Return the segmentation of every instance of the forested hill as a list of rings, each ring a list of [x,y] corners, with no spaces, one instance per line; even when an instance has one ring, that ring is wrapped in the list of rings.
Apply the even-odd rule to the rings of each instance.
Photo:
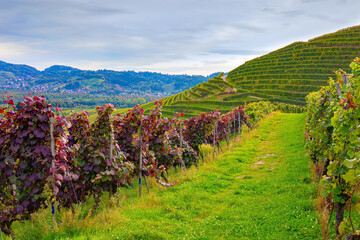
[[[0,90],[21,90],[51,92],[84,93],[103,94],[110,95],[124,93],[143,92],[162,95],[169,95],[183,91],[200,83],[208,79],[207,77],[198,75],[174,75],[151,72],[119,71],[107,70],[96,70],[98,71],[82,70],[67,66],[55,65],[41,71],[26,65],[12,64],[0,61]]]

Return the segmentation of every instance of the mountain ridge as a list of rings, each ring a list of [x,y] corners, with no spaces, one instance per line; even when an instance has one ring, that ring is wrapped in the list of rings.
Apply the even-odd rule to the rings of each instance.
[[[69,66],[61,65],[53,65],[41,71],[33,67],[23,64],[16,64],[8,63],[4,61],[0,61],[0,90],[19,90],[55,92],[80,93],[101,94],[117,95],[126,93],[129,94],[142,92],[162,96],[166,96],[180,92],[207,80],[207,76],[197,75],[177,74],[166,74],[155,72],[143,71],[120,71],[103,69],[95,70],[83,70]],[[208,75],[213,76],[214,74]]]

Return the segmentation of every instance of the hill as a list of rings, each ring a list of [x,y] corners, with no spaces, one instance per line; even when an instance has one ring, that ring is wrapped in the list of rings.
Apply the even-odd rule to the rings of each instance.
[[[322,86],[326,85],[329,77],[335,77],[333,71],[338,69],[349,70],[349,64],[356,56],[360,56],[360,25],[341,30],[312,39],[306,42],[296,42],[270,53],[246,62],[238,67],[229,72],[226,77],[222,74],[187,90],[183,92],[163,99],[164,105],[164,112],[170,115],[177,111],[185,112],[189,116],[196,115],[203,111],[209,111],[213,109],[218,109],[224,112],[235,106],[246,103],[263,100],[279,103],[291,104],[299,106],[305,106],[305,97],[308,93],[319,90]],[[147,109],[152,107],[150,103],[144,106]]]
[[[51,92],[96,94],[115,95],[147,93],[158,96],[165,96],[178,93],[206,80],[207,77],[199,75],[175,75],[150,72],[121,71],[105,70],[89,71],[91,70],[82,70],[68,66],[56,65],[50,67],[42,71],[26,65],[13,64],[0,61],[0,90],[14,90]]]
[[[319,90],[322,86],[326,85],[329,77],[335,77],[333,71],[340,68],[347,71],[350,69],[348,65],[355,57],[360,56],[360,25],[340,30],[334,33],[324,35],[310,40],[306,42],[296,42],[283,48],[247,62],[244,64],[229,72],[227,80],[233,84],[238,88],[247,92],[256,97],[278,102],[289,103],[299,105],[305,105],[305,97],[308,93]],[[233,95],[232,100],[238,97]]]

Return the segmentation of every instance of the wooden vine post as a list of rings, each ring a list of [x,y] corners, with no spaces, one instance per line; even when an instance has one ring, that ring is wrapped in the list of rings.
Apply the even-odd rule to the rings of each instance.
[[[331,94],[330,91],[326,91],[326,92],[329,96],[329,102],[332,102]]]
[[[110,140],[110,146],[109,159],[111,163],[113,160],[113,146],[114,132],[113,128],[111,125]],[[109,197],[110,199],[113,194],[113,186],[110,182],[110,187],[109,192],[110,190],[109,195]]]
[[[180,118],[180,121],[179,126],[180,124],[179,128],[180,127],[179,131],[180,135],[180,147],[181,149],[183,144],[182,129],[182,121]]]
[[[182,129],[182,121],[180,118],[179,127],[180,141],[180,147],[182,150],[183,146],[183,142]],[[181,164],[180,162],[180,164],[180,172],[182,167]],[[184,162],[184,171],[186,167],[185,163]]]
[[[338,236],[340,235],[339,230],[340,225],[343,220],[344,216],[345,203],[338,202],[335,204],[337,205],[336,208],[335,222],[336,234]],[[342,93],[341,88],[339,84],[340,83],[336,83],[335,85],[339,98],[341,97]],[[348,200],[346,198],[345,202]]]
[[[238,113],[238,118],[239,130],[238,128],[239,134],[240,139],[241,137],[241,123],[240,110]]]
[[[215,159],[215,155],[216,143],[216,135],[217,129],[216,131],[217,127],[217,122],[215,122],[215,124],[213,134],[213,160]]]
[[[231,129],[230,131],[230,125],[228,120],[227,127],[227,143],[229,151],[230,149],[230,133]]]
[[[339,229],[340,225],[344,218],[344,213],[346,202],[349,200],[350,196],[344,193],[341,193],[342,197],[345,201],[345,203],[337,202],[336,205],[337,205],[336,208],[335,223],[336,233],[338,237],[340,234]],[[342,93],[341,88],[339,83],[336,83],[335,85],[339,98],[341,98]],[[342,77],[345,84],[348,82],[348,79],[346,74],[343,74]],[[351,217],[350,220],[351,222]]]
[[[340,98],[342,94],[342,93],[339,83],[337,83],[335,84],[337,92]]]
[[[51,148],[52,160],[51,164],[52,174],[52,180],[53,196],[52,213],[52,218],[54,226],[55,228],[56,224],[55,214],[56,204],[56,195],[54,191],[55,187],[56,187],[55,180],[55,148],[54,129],[54,119],[52,116],[50,119],[50,130],[51,144]]]
[[[233,123],[234,129],[234,143],[236,140],[236,123],[235,114],[234,117]]]
[[[139,153],[139,197],[141,197],[142,193],[142,187],[141,183],[142,173],[142,138],[141,131],[142,125],[142,121],[140,122],[139,135],[139,142],[140,146]]]
[[[344,82],[344,84],[347,84],[348,82],[348,78],[347,74],[342,74],[342,78]]]
[[[148,186],[146,178],[146,175],[142,176],[144,177],[144,181],[148,192],[149,195],[150,193],[149,186]]]

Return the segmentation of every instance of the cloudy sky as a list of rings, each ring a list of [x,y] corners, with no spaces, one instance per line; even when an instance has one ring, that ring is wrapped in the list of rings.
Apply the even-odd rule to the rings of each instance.
[[[226,72],[251,59],[296,41],[306,41],[311,38],[347,27],[360,24],[360,0],[354,0],[193,0],[46,0],[0,0],[0,60],[15,63],[31,65],[41,70],[55,64],[67,65],[83,69],[102,69],[148,71],[207,75],[214,72]]]

